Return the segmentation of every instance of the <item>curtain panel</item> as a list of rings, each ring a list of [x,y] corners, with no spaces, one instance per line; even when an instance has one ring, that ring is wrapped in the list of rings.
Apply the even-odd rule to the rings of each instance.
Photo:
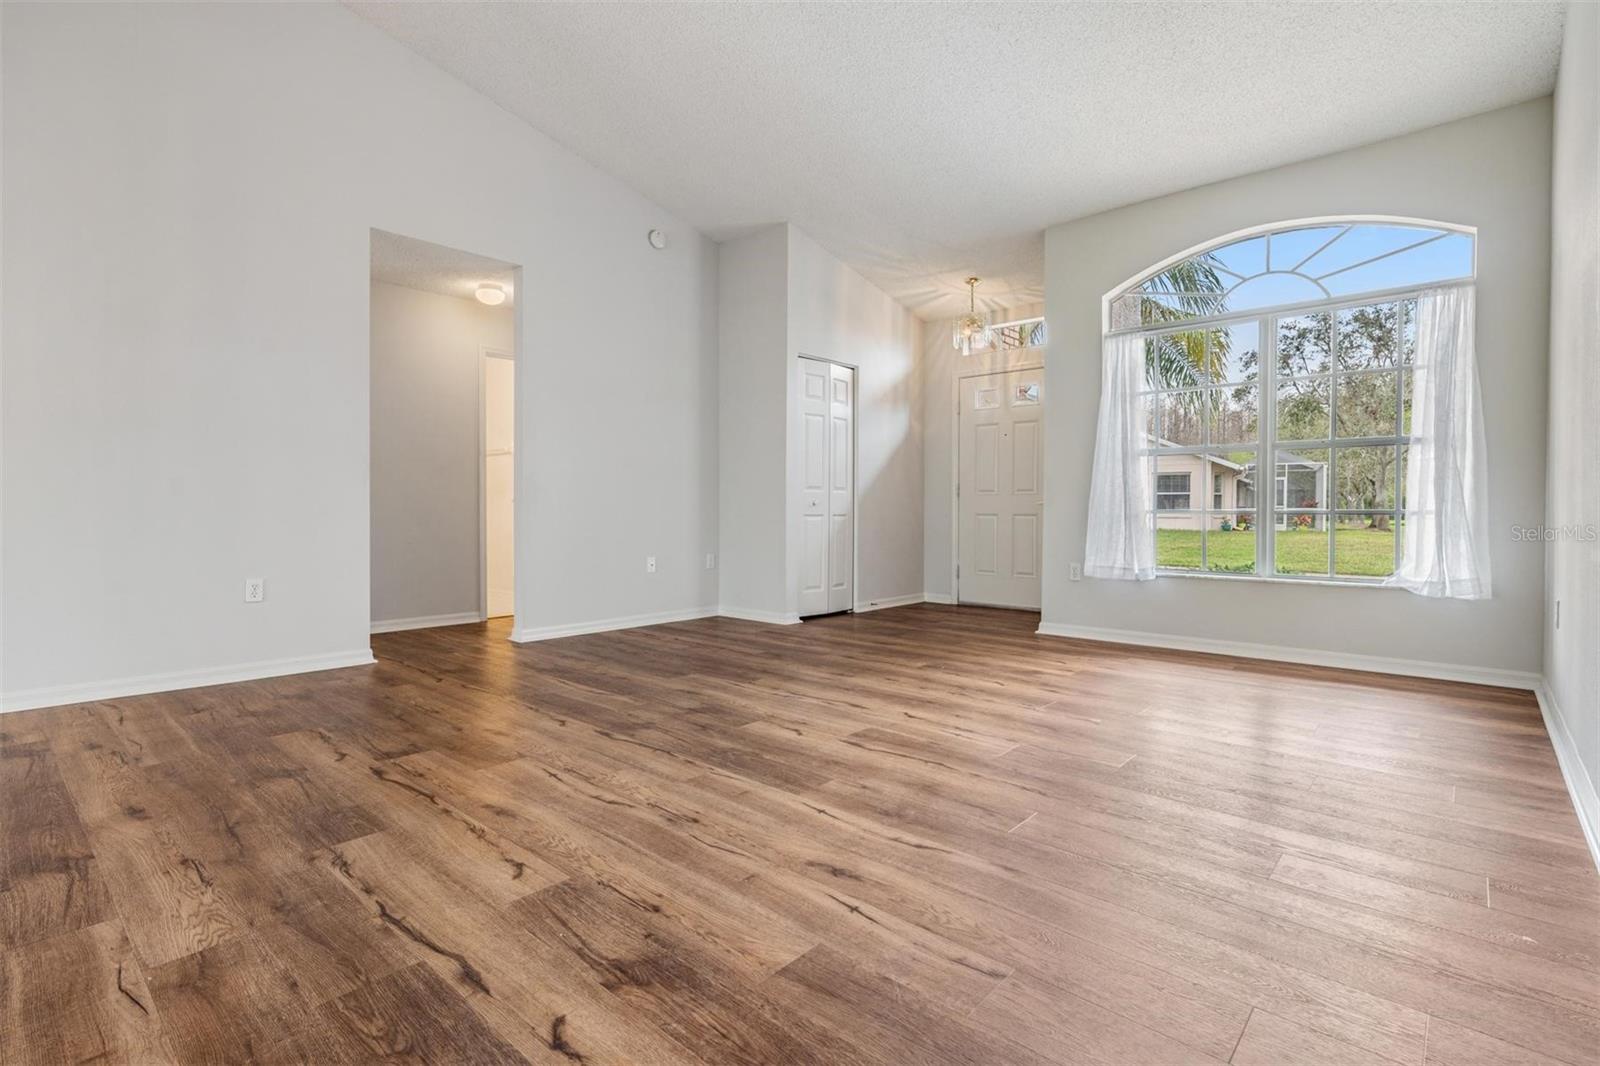
[[[1488,529],[1487,454],[1474,344],[1475,286],[1466,285],[1423,292],[1418,300],[1410,446],[1405,482],[1401,565],[1386,584],[1431,597],[1482,599],[1492,595]]]
[[[1151,461],[1147,453],[1148,416],[1141,393],[1144,379],[1145,342],[1142,336],[1124,334],[1106,338],[1103,344],[1102,383],[1091,484],[1084,572],[1089,577],[1130,580],[1152,580],[1156,575],[1155,548],[1151,525],[1153,512]]]

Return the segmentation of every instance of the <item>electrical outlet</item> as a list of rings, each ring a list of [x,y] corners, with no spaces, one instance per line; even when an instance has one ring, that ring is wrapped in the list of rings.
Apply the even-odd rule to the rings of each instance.
[[[1075,563],[1069,564],[1069,581],[1077,581],[1081,580],[1082,574],[1082,569],[1081,564]]]
[[[244,585],[244,601],[248,603],[258,603],[264,601],[264,578],[246,578]]]
[[[714,570],[716,563],[716,557],[714,553],[707,553],[705,556],[705,561],[704,565],[706,570]]]
[[[655,573],[657,570],[657,564],[656,557],[652,555],[647,557],[646,564],[646,573]]]

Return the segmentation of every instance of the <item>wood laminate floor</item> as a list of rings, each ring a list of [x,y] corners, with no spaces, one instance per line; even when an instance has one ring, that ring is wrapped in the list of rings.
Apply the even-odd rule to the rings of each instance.
[[[1030,613],[920,606],[774,628],[720,618],[515,647],[502,623],[375,636],[379,665],[0,717],[0,1062],[365,1062],[388,1056],[431,1062],[944,1064],[1139,1063],[1593,1064],[1600,1052],[1600,887],[1533,699],[1526,693],[1039,638]]]

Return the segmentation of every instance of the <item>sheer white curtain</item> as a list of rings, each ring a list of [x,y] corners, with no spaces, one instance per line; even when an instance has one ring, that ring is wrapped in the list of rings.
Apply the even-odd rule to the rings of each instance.
[[[1418,298],[1411,437],[1407,466],[1401,567],[1386,583],[1426,596],[1477,599],[1491,596],[1485,437],[1474,349],[1475,287],[1469,285],[1427,291]]]
[[[1143,397],[1145,342],[1139,335],[1121,335],[1106,338],[1103,345],[1102,385],[1090,495],[1084,572],[1088,577],[1147,580],[1156,577],[1154,541],[1151,531],[1152,486],[1146,436],[1148,423]]]

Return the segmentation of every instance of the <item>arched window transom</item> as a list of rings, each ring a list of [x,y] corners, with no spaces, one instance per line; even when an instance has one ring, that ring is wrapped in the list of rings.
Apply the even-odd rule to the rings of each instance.
[[[1447,226],[1403,222],[1354,220],[1291,225],[1247,235],[1158,268],[1118,293],[1111,301],[1110,328],[1116,331],[1208,319],[1470,278],[1474,275],[1475,243],[1472,232]]]

